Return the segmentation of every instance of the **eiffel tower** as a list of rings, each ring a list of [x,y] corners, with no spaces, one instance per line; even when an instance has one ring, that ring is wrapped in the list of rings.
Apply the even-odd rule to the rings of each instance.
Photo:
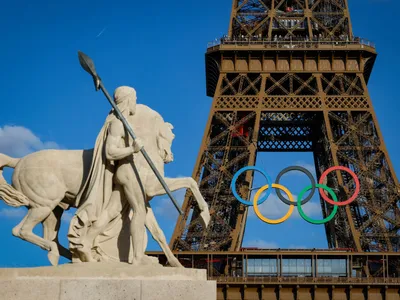
[[[313,152],[317,177],[332,166],[345,166],[354,171],[359,177],[361,189],[359,196],[351,205],[340,207],[335,220],[325,225],[325,229],[329,248],[351,248],[359,252],[391,251],[397,253],[400,249],[400,205],[399,200],[400,186],[387,152],[369,94],[367,85],[377,55],[374,44],[353,35],[347,0],[233,0],[228,34],[209,46],[206,53],[206,73],[207,95],[214,98],[193,175],[210,208],[212,220],[208,229],[202,227],[192,195],[188,191],[183,205],[184,215],[179,218],[171,242],[171,247],[178,251],[240,251],[249,209],[236,200],[230,189],[233,176],[242,167],[255,165],[258,152]],[[332,172],[326,183],[337,192],[339,202],[348,199],[354,193],[355,183],[349,174],[342,172]],[[253,172],[248,172],[238,178],[236,188],[243,199],[248,199],[252,186]],[[333,208],[321,199],[323,217],[329,216]]]

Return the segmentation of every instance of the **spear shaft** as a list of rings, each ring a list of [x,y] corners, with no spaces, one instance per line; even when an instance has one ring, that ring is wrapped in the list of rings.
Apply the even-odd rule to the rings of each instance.
[[[169,188],[165,182],[163,178],[157,169],[149,156],[144,148],[143,146],[140,151],[151,168],[155,174],[157,178],[163,187],[181,216],[183,213],[179,205],[172,194]],[[101,80],[99,86],[105,96],[113,108],[115,113],[123,124],[129,134],[132,138],[134,141],[136,138],[136,136],[131,127],[124,116],[122,114],[118,107],[112,99],[102,83],[102,81]]]
[[[113,110],[116,115],[123,124],[125,128],[134,141],[136,140],[136,136],[130,125],[125,118],[114,101],[109,94],[100,78],[96,73],[93,61],[88,56],[83,53],[79,51],[78,55],[81,65],[85,71],[92,75],[96,88],[96,90],[101,89],[103,93],[113,108]],[[181,216],[183,213],[179,205],[172,194],[168,186],[154,164],[144,148],[143,146],[140,151],[151,168],[156,176],[160,183],[163,187],[171,200]]]

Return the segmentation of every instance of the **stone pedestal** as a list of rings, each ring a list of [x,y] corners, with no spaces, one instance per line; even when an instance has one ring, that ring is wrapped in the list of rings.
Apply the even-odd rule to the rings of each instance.
[[[0,299],[15,300],[117,300],[171,300],[175,299],[216,300],[216,281],[207,281],[206,270],[202,270],[151,266],[134,267],[128,264],[120,263],[85,263],[83,264],[72,264],[53,267],[6,269],[0,269]]]

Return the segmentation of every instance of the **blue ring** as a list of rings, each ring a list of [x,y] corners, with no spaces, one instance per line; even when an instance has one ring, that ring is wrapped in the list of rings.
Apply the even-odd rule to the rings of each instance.
[[[266,179],[269,186],[272,187],[272,183],[271,179],[267,173],[266,173],[261,169],[256,167],[250,166],[241,169],[235,174],[232,180],[231,185],[231,189],[236,199],[243,204],[249,206],[253,206],[254,204],[250,201],[243,200],[239,195],[236,190],[236,182],[239,176],[244,172],[251,170],[256,171],[262,174]],[[257,201],[257,204],[260,205],[267,200],[267,199],[270,195],[272,191],[272,188],[268,188],[270,189],[267,189],[266,194]]]

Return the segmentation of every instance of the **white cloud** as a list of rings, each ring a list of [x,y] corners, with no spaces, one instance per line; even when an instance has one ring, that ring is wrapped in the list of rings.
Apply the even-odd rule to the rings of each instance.
[[[302,161],[297,161],[295,164],[295,165],[300,166],[308,170],[309,171],[315,176],[316,172],[316,169],[314,164],[310,164],[306,162]]]
[[[278,243],[270,241],[266,241],[261,239],[254,239],[256,240],[245,241],[243,245],[244,248],[250,248],[269,249],[274,249],[285,248],[280,246],[279,247]],[[291,244],[291,245],[286,248],[289,249],[305,249],[310,248],[303,245],[297,245]]]
[[[27,210],[28,209],[20,207],[22,208],[4,208],[0,209],[0,218],[15,219],[21,219],[27,214]],[[65,211],[62,216],[62,221],[68,223],[69,223],[74,215],[74,213],[73,212]]]
[[[5,126],[0,128],[0,152],[11,156],[18,157],[22,157],[32,152],[41,150],[46,149],[58,149],[60,148],[58,144],[54,142],[50,141],[43,141],[37,136],[29,129],[21,126]]]
[[[252,240],[244,243],[243,247],[245,248],[248,247],[253,247],[263,249],[275,249],[279,248],[278,244],[274,242],[271,242],[263,240]]]
[[[310,248],[303,245],[296,245],[290,244],[292,245],[289,245],[288,249],[308,249]]]
[[[178,215],[178,213],[170,198],[168,197],[162,196],[160,199],[160,197],[153,199],[150,203],[155,213],[175,220]],[[173,195],[180,206],[182,206],[186,192],[186,189],[182,189],[177,191],[173,192]]]
[[[295,166],[299,166],[304,168],[310,172],[314,177],[316,176],[316,172],[315,165],[313,164],[308,163],[304,161],[297,161],[292,165]],[[305,176],[304,174],[299,171],[291,171],[287,173],[283,176]]]
[[[1,209],[0,210],[0,216],[1,218],[16,219],[21,219],[27,214],[27,210],[24,208],[3,208]]]
[[[282,202],[275,194],[271,194],[266,201],[262,204],[258,206],[259,210],[264,217],[273,219],[273,218],[277,219],[282,217],[288,212],[289,206]],[[319,204],[311,201],[306,204],[302,206],[302,208],[306,215],[312,217],[316,217],[321,216],[321,208]],[[291,218],[301,218],[296,207],[295,208]],[[250,208],[249,215],[251,217],[257,217],[254,211],[254,209]],[[297,200],[297,195],[293,195],[294,199]]]

